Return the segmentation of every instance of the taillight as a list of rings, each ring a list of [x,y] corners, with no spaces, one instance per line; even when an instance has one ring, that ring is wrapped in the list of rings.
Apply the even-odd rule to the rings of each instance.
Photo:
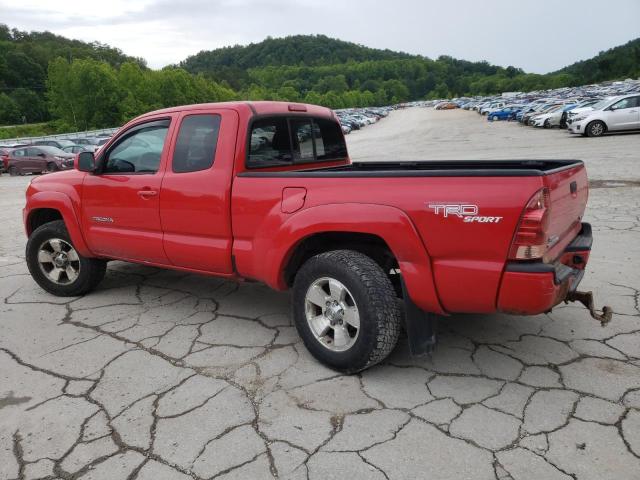
[[[547,251],[548,245],[547,229],[549,224],[550,206],[549,190],[545,187],[536,192],[527,204],[523,212],[510,249],[509,258],[512,260],[524,260],[539,259],[543,257]]]

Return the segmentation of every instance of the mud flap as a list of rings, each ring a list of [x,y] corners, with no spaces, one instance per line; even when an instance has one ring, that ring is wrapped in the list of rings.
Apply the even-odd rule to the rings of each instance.
[[[569,291],[565,299],[565,303],[574,302],[580,302],[589,310],[591,317],[600,322],[603,327],[611,321],[613,310],[608,306],[603,306],[601,314],[597,313],[595,307],[592,292]]]
[[[421,356],[432,352],[437,342],[437,317],[433,314],[421,310],[411,299],[406,289],[406,287],[403,280],[402,285],[405,321],[405,325],[408,337],[410,353],[413,356]]]

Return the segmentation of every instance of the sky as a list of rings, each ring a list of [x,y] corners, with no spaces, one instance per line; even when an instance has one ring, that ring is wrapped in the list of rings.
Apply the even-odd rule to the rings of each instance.
[[[146,59],[150,67],[157,68],[176,63],[202,50],[261,41],[267,36],[280,37],[297,34],[320,34],[377,48],[386,48],[435,58],[442,54],[473,61],[486,60],[497,65],[521,67],[527,72],[544,73],[558,69],[640,36],[640,0],[581,0],[577,1],[555,0],[368,0],[105,0],[0,0],[0,22],[20,30],[37,31],[48,30],[57,34],[86,41],[98,41],[119,48],[126,54]]]

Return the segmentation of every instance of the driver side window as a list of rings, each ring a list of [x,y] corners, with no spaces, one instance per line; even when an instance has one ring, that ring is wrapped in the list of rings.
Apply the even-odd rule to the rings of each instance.
[[[156,173],[159,167],[164,144],[170,121],[166,120],[152,122],[135,127],[116,142],[107,154],[102,173],[126,173],[149,174]]]

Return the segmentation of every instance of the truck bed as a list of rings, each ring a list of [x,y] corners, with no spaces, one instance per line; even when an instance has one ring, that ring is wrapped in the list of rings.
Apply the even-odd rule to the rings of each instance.
[[[352,177],[497,177],[545,176],[583,164],[581,160],[505,160],[501,161],[483,160],[474,161],[466,160],[451,160],[449,161],[409,161],[387,162],[355,162],[349,165],[304,170],[274,171],[251,171],[243,172],[238,176],[259,177],[291,177],[295,178]]]

